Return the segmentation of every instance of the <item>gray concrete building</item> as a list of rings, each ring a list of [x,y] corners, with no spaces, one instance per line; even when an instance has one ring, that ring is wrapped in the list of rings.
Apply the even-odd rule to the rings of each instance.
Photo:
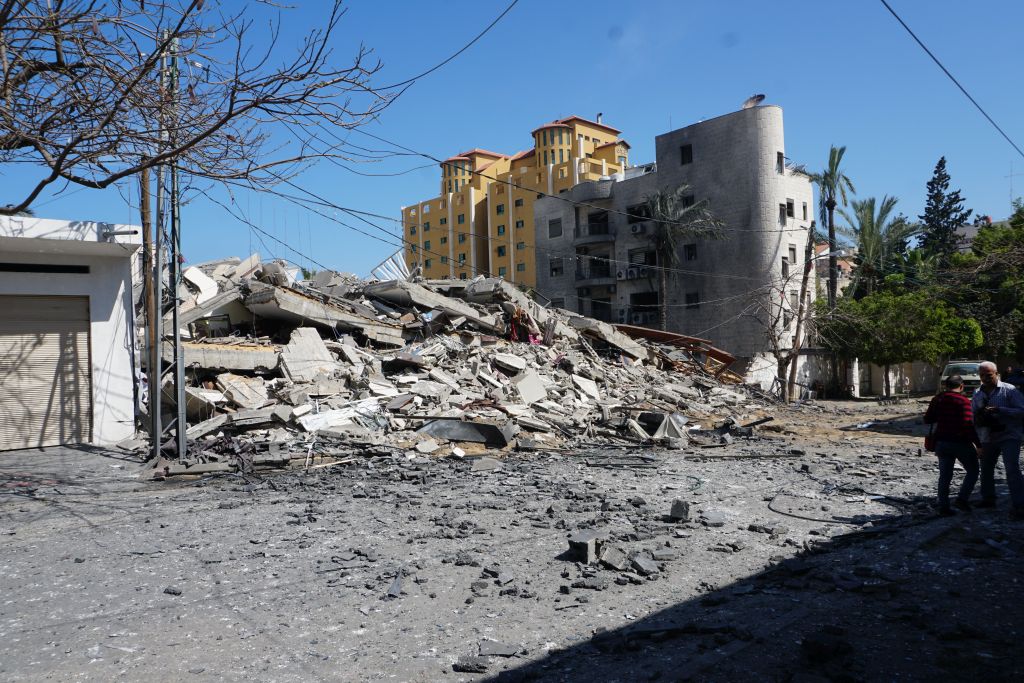
[[[742,370],[753,380],[766,373],[769,383],[775,372],[767,327],[776,318],[774,334],[790,340],[799,293],[807,233],[815,214],[810,178],[792,168],[786,157],[781,107],[768,105],[740,110],[655,137],[656,163],[632,167],[610,178],[578,184],[562,196],[541,198],[535,205],[538,291],[558,306],[611,322],[657,327],[659,323],[659,268],[668,267],[668,330],[704,338],[744,360]],[[686,201],[704,201],[725,227],[722,239],[682,240],[675,264],[659,264],[651,239],[654,226],[643,218],[641,207],[650,194],[683,186],[691,188]]]

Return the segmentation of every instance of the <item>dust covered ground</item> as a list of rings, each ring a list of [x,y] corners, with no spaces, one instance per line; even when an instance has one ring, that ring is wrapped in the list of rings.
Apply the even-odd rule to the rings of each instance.
[[[755,437],[716,448],[491,454],[501,461],[369,456],[323,469],[148,482],[138,461],[98,449],[27,451],[0,455],[0,677],[8,681],[213,680],[314,681],[864,681],[1021,680],[1024,672],[1021,647],[1023,523],[1009,521],[1002,472],[997,470],[1000,508],[939,519],[932,509],[937,472],[933,455],[919,452],[921,400],[886,406],[865,402],[829,402],[779,409]],[[568,537],[589,529],[597,532],[605,561],[585,564],[569,548]],[[688,520],[669,517],[676,500],[689,504]]]

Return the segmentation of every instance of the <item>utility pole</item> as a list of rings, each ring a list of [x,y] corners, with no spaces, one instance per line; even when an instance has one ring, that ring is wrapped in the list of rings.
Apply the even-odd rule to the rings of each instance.
[[[795,332],[791,352],[791,359],[787,384],[785,402],[787,403],[793,400],[792,394],[796,384],[797,367],[800,351],[802,347],[803,321],[807,313],[806,306],[809,288],[810,275],[814,265],[813,261],[815,224],[813,220],[808,231],[808,236],[805,248],[805,261],[800,290]],[[835,257],[830,253],[830,259]]]
[[[175,438],[167,444],[171,455],[178,460],[184,460],[187,455],[183,354],[180,339],[178,288],[181,282],[180,227],[180,208],[178,178],[176,162],[172,159],[169,171],[163,166],[157,167],[156,236],[156,266],[153,270],[153,290],[157,308],[152,327],[151,338],[155,339],[154,382],[150,385],[151,445],[153,457],[163,456],[165,433],[173,429]],[[160,64],[161,94],[172,99],[169,115],[162,105],[160,141],[162,145],[175,145],[172,131],[176,130],[176,111],[172,101],[178,92],[177,40],[171,43],[171,56],[161,55]],[[162,414],[163,384],[168,375],[175,409],[175,416],[165,425]],[[173,330],[169,335],[164,335],[163,320],[165,309],[163,293],[163,279],[165,271],[168,275],[169,305]],[[167,258],[163,256],[164,227],[169,223]],[[168,349],[168,367],[164,368],[164,346]],[[160,43],[166,41],[167,33],[160,32]],[[169,174],[169,187],[164,177]]]

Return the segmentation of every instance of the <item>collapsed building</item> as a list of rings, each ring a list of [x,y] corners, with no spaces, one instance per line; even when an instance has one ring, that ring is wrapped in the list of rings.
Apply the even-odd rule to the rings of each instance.
[[[679,449],[692,441],[716,444],[742,428],[733,417],[755,398],[728,368],[735,358],[704,340],[627,325],[613,325],[561,309],[545,308],[503,279],[479,276],[471,280],[426,280],[413,276],[381,281],[328,271],[303,281],[285,262],[262,263],[256,253],[247,259],[229,258],[185,268],[178,294],[188,452],[180,461],[162,458],[153,463],[156,476],[285,465],[300,459],[308,466],[322,458],[340,458],[357,450],[464,456],[500,448],[554,450],[592,445],[631,447],[655,443]],[[174,392],[164,383],[161,394],[164,410],[174,410]],[[168,341],[161,349],[165,363],[174,358]],[[143,449],[144,440],[125,444]]]

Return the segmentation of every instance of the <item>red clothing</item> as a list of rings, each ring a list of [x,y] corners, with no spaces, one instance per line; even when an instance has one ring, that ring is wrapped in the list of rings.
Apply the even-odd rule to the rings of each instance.
[[[981,445],[974,427],[971,401],[961,393],[945,391],[939,394],[933,398],[924,416],[924,423],[929,424],[936,424],[935,435],[937,440],[965,443],[972,443],[976,446]]]

